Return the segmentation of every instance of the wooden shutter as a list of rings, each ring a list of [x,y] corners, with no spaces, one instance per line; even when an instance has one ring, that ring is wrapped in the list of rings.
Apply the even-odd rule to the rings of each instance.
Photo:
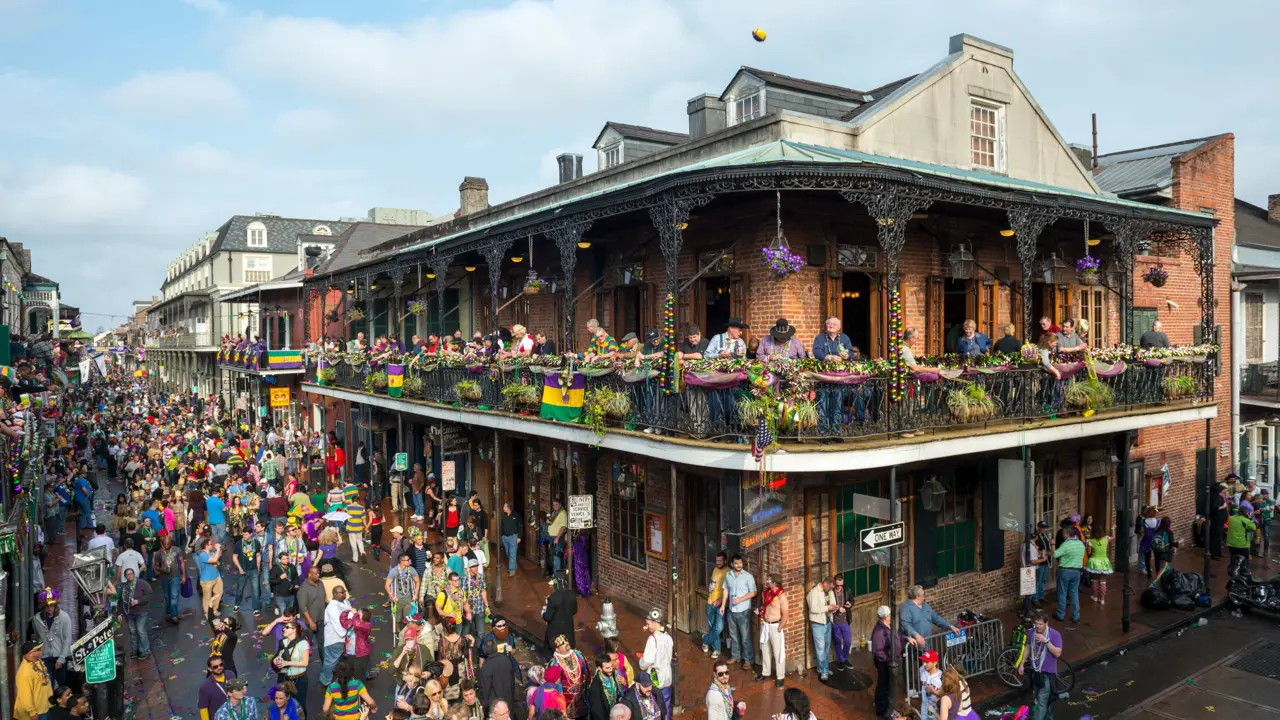
[[[1262,362],[1264,329],[1263,311],[1264,305],[1263,293],[1245,293],[1245,348],[1246,362],[1252,364]]]
[[[742,319],[750,324],[754,321],[758,324],[764,323],[763,319],[750,317],[749,302],[749,276],[744,273],[730,276],[730,316]]]
[[[662,320],[656,316],[656,300],[657,295],[654,283],[648,282],[640,285],[639,292],[639,301],[640,309],[639,322],[641,330],[638,335],[643,339],[649,329],[661,329]]]
[[[888,358],[887,344],[888,330],[888,292],[879,274],[871,277],[869,310],[871,319],[869,337],[869,348],[863,348],[863,356],[875,358]]]
[[[1003,568],[1005,563],[1004,532],[1002,528],[999,510],[999,482],[998,459],[993,457],[985,457],[982,462],[981,468],[982,482],[981,539],[982,543],[980,559],[981,572],[989,572]]]
[[[1058,312],[1054,322],[1060,326],[1062,322],[1068,319],[1078,319],[1076,311],[1072,301],[1072,294],[1067,286],[1055,286],[1055,309]]]
[[[923,506],[922,499],[923,493],[917,491],[915,496],[912,538],[914,545],[914,581],[926,589],[937,585],[937,513],[926,511]],[[915,479],[918,485],[922,478],[918,476]]]
[[[1206,516],[1208,509],[1205,502],[1206,491],[1216,480],[1216,451],[1212,448],[1196,450],[1196,494],[1195,499],[1197,515]]]
[[[1129,337],[1126,341],[1132,345],[1139,345],[1139,341],[1142,335],[1153,328],[1154,323],[1158,318],[1158,310],[1150,308],[1133,308],[1133,327],[1129,328]]]
[[[1010,310],[1009,321],[1015,326],[1015,333],[1020,335],[1025,334],[1024,342],[1032,341],[1030,328],[1023,328],[1023,305],[1028,286],[1025,282],[1010,286],[1010,301],[1009,306]]]
[[[926,305],[925,318],[926,326],[924,334],[925,346],[925,355],[941,355],[944,341],[943,307],[944,293],[944,285],[942,277],[932,276],[926,280]]]
[[[824,271],[822,277],[822,296],[823,300],[822,315],[822,322],[831,317],[838,317],[844,320],[842,315],[843,307],[842,297],[843,287],[843,273],[838,271]]]

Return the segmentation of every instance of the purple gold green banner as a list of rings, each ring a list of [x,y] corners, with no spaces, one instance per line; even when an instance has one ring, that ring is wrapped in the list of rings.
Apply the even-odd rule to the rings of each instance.
[[[580,373],[574,373],[568,387],[563,387],[560,373],[549,373],[544,376],[544,386],[540,414],[540,418],[569,422],[575,421],[581,416],[585,393],[585,376]]]
[[[404,365],[388,364],[386,368],[387,378],[387,395],[390,397],[401,397],[403,392],[404,370]]]

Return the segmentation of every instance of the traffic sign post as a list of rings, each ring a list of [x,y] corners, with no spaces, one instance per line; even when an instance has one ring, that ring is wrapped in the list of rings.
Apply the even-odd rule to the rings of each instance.
[[[90,684],[112,682],[116,677],[116,663],[114,638],[108,638],[107,642],[90,652],[84,661],[85,673],[85,682]]]
[[[113,621],[109,618],[95,627],[72,644],[70,650],[72,667],[76,669],[83,669],[89,656],[100,647],[110,644],[112,648],[109,655],[112,659],[112,663],[114,667],[114,652]]]
[[[586,530],[594,527],[594,495],[570,495],[568,499],[568,527],[573,530]]]
[[[870,552],[900,545],[905,542],[905,522],[897,522],[886,525],[879,525],[866,528],[859,533],[860,549],[864,552]]]

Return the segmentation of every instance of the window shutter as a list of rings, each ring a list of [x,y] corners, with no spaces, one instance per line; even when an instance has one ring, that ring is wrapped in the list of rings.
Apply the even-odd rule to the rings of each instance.
[[[925,342],[925,354],[937,356],[942,353],[944,331],[943,318],[943,278],[931,275],[926,282],[926,315]]]
[[[1003,568],[1005,561],[1004,532],[1000,525],[998,460],[992,456],[982,460],[981,531],[982,544],[980,563],[981,572],[989,572]]]
[[[831,317],[840,317],[843,323],[842,311],[843,273],[836,271],[824,271],[822,276],[823,284],[823,295],[822,322]]]
[[[640,331],[637,333],[643,342],[645,334],[649,329],[662,329],[662,321],[656,317],[655,304],[656,291],[652,282],[641,284],[639,291],[639,297],[640,313],[639,317]]]
[[[744,273],[731,276],[730,281],[730,302],[731,316],[741,318],[749,324],[753,321],[749,311],[749,276]],[[758,322],[763,322],[762,320],[754,319]]]
[[[917,487],[915,500],[913,530],[915,582],[925,588],[931,588],[937,586],[937,513],[924,510],[922,496]],[[913,479],[919,481],[919,477]]]
[[[1196,513],[1201,516],[1207,516],[1208,510],[1205,501],[1206,490],[1216,481],[1216,453],[1210,448],[1208,449],[1200,449],[1196,451]]]

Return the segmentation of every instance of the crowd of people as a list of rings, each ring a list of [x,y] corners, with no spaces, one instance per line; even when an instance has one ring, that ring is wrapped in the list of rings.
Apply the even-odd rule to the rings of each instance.
[[[491,604],[484,571],[500,551],[488,542],[489,518],[478,497],[444,495],[418,465],[407,489],[416,510],[407,529],[395,524],[384,537],[381,486],[388,477],[382,455],[358,449],[354,474],[336,437],[251,427],[246,416],[211,399],[159,392],[131,376],[99,384],[73,400],[78,411],[63,422],[50,452],[43,534],[47,540],[72,531],[81,549],[103,548],[111,569],[107,592],[112,612],[127,629],[134,659],[152,656],[152,603],[161,602],[167,624],[204,623],[211,635],[196,704],[201,720],[299,720],[310,717],[356,720],[386,709],[390,720],[589,718],[593,720],[664,720],[674,714],[674,644],[661,609],[647,613],[644,651],[629,659],[614,636],[597,653],[579,651],[574,630],[577,598],[562,569],[563,507],[544,525],[553,589],[544,606],[546,662],[522,663],[516,658],[517,635]],[[57,590],[43,589],[18,677],[17,718],[86,716],[89,705],[66,684],[73,623]],[[397,680],[392,697],[374,698],[367,683],[378,670],[372,658],[373,613],[387,610],[395,638],[387,669]],[[254,627],[241,622],[250,611],[270,651],[271,681],[260,687],[236,661],[236,646]],[[711,718],[742,718],[746,704],[736,700],[722,661],[710,681],[706,698]],[[386,601],[356,608],[349,587],[354,569],[371,565],[381,579]],[[809,720],[808,700],[799,689],[786,690],[787,720]],[[498,527],[514,536],[521,523],[507,506]],[[765,613],[785,611],[783,592],[772,582],[774,604],[765,603]],[[785,652],[778,632],[773,666],[781,682]],[[740,595],[725,608],[738,630]],[[182,612],[182,598],[199,598],[199,613]],[[738,638],[737,654],[749,659],[752,643]],[[725,570],[726,588],[746,587]],[[87,627],[89,608],[82,608],[80,627]]]

